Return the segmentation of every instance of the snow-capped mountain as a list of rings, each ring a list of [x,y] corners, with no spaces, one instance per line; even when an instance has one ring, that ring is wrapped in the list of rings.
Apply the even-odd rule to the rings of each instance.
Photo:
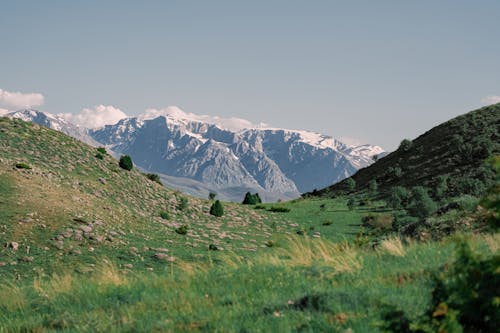
[[[350,176],[358,170],[373,163],[373,156],[383,154],[383,149],[377,146],[366,145],[356,146],[347,145],[331,137],[313,132],[266,127],[262,125],[254,126],[249,122],[238,118],[226,119],[188,114],[177,108],[170,108],[165,112],[149,111],[140,116],[121,119],[118,123],[95,129],[87,129],[72,124],[60,117],[34,110],[11,112],[7,116],[34,122],[63,132],[94,146],[104,145],[115,153],[130,155],[137,166],[146,171],[160,174],[165,184],[205,198],[209,191],[216,191],[223,200],[241,201],[246,191],[259,192],[265,201],[294,198],[307,191],[328,186]]]
[[[12,118],[17,118],[26,121],[30,121],[35,123],[64,133],[90,145],[97,146],[101,145],[91,137],[88,132],[88,129],[80,127],[68,122],[62,118],[46,112],[43,112],[31,109],[23,109],[25,110],[13,111],[6,114],[4,116]]]
[[[373,155],[384,153],[380,147],[368,145],[350,146],[328,136],[306,131],[299,131],[275,128],[256,127],[237,130],[229,130],[216,123],[208,123],[192,117],[184,117],[177,112],[160,115],[155,118],[147,117],[140,117],[121,119],[117,124],[90,131],[93,138],[117,152],[131,155],[136,163],[148,170],[171,176],[193,179],[204,184],[211,184],[217,188],[247,186],[258,188],[272,196],[286,198],[296,196],[300,193],[327,186],[350,176],[360,168],[367,166],[373,162]]]

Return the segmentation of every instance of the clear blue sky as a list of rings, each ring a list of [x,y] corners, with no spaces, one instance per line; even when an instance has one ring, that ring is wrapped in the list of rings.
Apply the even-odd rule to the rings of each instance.
[[[13,92],[37,92],[44,95],[45,103],[39,109],[55,113],[68,112],[77,113],[83,108],[102,104],[115,106],[130,115],[142,113],[145,108],[176,105],[188,112],[211,115],[239,117],[280,127],[313,130],[338,137],[346,135],[393,150],[403,137],[412,138],[440,122],[480,106],[486,96],[500,96],[500,1],[435,1],[373,1],[62,1],[16,1],[1,1],[0,10],[0,89]]]

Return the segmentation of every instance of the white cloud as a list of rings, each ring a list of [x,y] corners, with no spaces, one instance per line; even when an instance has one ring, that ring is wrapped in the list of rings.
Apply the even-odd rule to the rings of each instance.
[[[44,96],[39,93],[31,93],[11,92],[0,89],[0,106],[8,108],[18,109],[21,108],[29,108],[39,106],[44,104]]]
[[[488,96],[484,98],[481,101],[483,105],[490,105],[498,103],[500,103],[500,96]]]
[[[153,109],[155,108],[146,109],[144,113],[138,116],[141,119],[145,120],[149,119],[153,119],[160,116],[169,116],[178,119],[183,119],[192,121],[207,122],[205,123],[215,124],[221,127],[234,131],[262,126],[264,124],[257,125],[247,120],[233,117],[227,118],[220,117],[216,116],[202,115],[197,115],[193,113],[185,112],[179,108],[175,106],[171,106],[161,109]]]
[[[66,113],[62,114],[58,114],[58,116],[73,124],[82,126],[88,128],[96,128],[101,127],[105,125],[111,125],[117,123],[119,120],[127,117],[127,115],[119,109],[112,106],[99,105],[92,108],[84,108],[77,114]]]

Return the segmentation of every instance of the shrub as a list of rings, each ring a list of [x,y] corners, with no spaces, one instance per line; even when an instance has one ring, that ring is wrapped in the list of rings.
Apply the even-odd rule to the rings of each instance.
[[[170,214],[168,212],[162,211],[161,210],[160,214],[159,214],[162,219],[169,220],[170,218]]]
[[[106,155],[107,153],[106,149],[104,147],[100,147],[98,148],[97,149],[98,153],[103,154],[101,155]]]
[[[399,147],[398,150],[400,150],[404,152],[408,151],[412,147],[413,143],[411,140],[407,139],[403,139],[401,142]]]
[[[353,198],[349,198],[347,202],[347,206],[349,210],[353,210],[354,207],[356,203],[356,200]]]
[[[435,193],[435,197],[438,199],[440,199],[444,197],[448,189],[448,177],[443,175],[439,175],[441,176],[438,176],[436,181],[434,193]]]
[[[401,186],[395,186],[397,187],[393,187],[390,195],[387,202],[389,206],[393,208],[394,209],[401,209],[405,207],[408,203],[408,198],[409,200],[410,195],[409,191],[405,188]]]
[[[94,156],[98,159],[103,160],[104,159],[104,155],[100,153],[98,153]]]
[[[254,209],[261,210],[265,209],[267,208],[263,205],[259,204],[255,206]]]
[[[188,198],[184,197],[182,197],[179,199],[179,203],[177,207],[180,211],[185,211],[188,207]]]
[[[189,227],[186,225],[181,225],[179,228],[175,229],[175,232],[181,235],[186,235],[188,231]]]
[[[133,163],[131,157],[128,155],[122,155],[119,161],[119,166],[123,169],[130,171],[133,167]]]
[[[408,206],[408,210],[411,215],[423,219],[431,215],[437,211],[437,204],[432,200],[428,194],[427,190],[423,186],[418,186],[413,188],[412,192],[411,201],[410,205]]]
[[[211,201],[213,201],[215,198],[217,194],[214,192],[210,192],[208,196],[208,199]]]
[[[384,230],[388,230],[392,229],[394,220],[393,216],[389,214],[382,214],[376,215],[372,214],[368,214],[362,218],[363,225],[366,226],[373,228]]]
[[[145,177],[152,181],[153,181],[161,185],[163,185],[163,183],[162,183],[159,175],[157,174],[152,173],[149,173],[145,174]]]
[[[387,170],[389,176],[396,178],[400,178],[402,174],[402,171],[401,167],[397,166],[395,167],[389,167]]]
[[[17,163],[15,166],[16,168],[21,169],[29,169],[27,170],[31,169],[31,166],[25,163]]]
[[[483,259],[473,253],[465,242],[458,243],[457,258],[451,268],[441,271],[434,279],[434,288],[430,305],[424,315],[419,318],[417,322],[412,322],[406,314],[401,310],[391,305],[384,313],[382,326],[386,331],[393,332],[425,333],[436,332],[497,332],[497,326],[500,321],[500,305],[498,299],[500,292],[500,273],[497,269],[500,265],[500,255],[496,254],[488,259]]]
[[[218,249],[218,247],[214,244],[210,244],[209,246],[209,250],[213,251],[217,251]]]
[[[374,179],[369,182],[369,188],[370,192],[374,195],[376,195],[378,189],[378,185],[376,180]]]
[[[262,201],[258,193],[252,194],[249,192],[247,192],[243,201],[242,204],[253,205],[262,203]]]
[[[279,206],[273,206],[269,208],[268,211],[272,212],[276,212],[283,213],[290,212],[291,210],[290,208]]]
[[[349,177],[346,181],[346,185],[348,189],[348,190],[353,191],[356,187],[356,181],[354,179],[350,178]]]
[[[218,200],[216,200],[212,205],[210,209],[210,214],[217,217],[222,217],[224,213],[223,207],[220,201]]]

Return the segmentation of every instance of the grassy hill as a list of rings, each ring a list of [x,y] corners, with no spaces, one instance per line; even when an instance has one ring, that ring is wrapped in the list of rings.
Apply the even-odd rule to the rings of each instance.
[[[322,190],[307,194],[330,197],[348,193],[356,193],[369,191],[370,182],[376,181],[378,186],[378,193],[383,197],[387,197],[393,187],[400,186],[410,188],[414,186],[423,186],[431,189],[431,194],[435,195],[435,189],[438,184],[445,182],[446,196],[455,196],[465,194],[481,196],[494,180],[494,173],[483,161],[490,156],[500,153],[500,104],[495,104],[476,110],[455,118],[431,129],[414,140],[404,140],[398,149],[366,168],[360,170],[350,178],[355,181],[355,187],[349,186],[351,181],[347,179]]]
[[[225,216],[217,218],[208,214],[211,202],[186,196],[176,191],[170,190],[148,179],[135,169],[129,171],[119,168],[117,160],[106,154],[100,156],[97,150],[61,133],[28,122],[0,118],[0,244],[0,258],[1,272],[20,276],[33,274],[33,270],[49,273],[64,267],[86,271],[106,258],[121,266],[133,267],[138,270],[153,269],[166,260],[208,260],[210,245],[220,251],[235,251],[242,254],[252,253],[263,247],[276,234],[289,229],[287,222],[270,215],[240,205],[225,203]]]

